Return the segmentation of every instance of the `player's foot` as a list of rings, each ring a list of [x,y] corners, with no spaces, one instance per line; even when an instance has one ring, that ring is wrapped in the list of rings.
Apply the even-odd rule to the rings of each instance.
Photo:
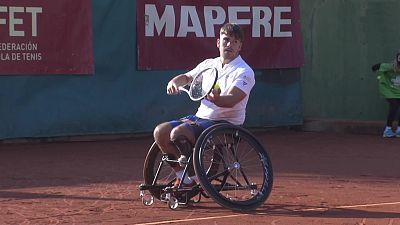
[[[389,138],[397,136],[397,134],[396,134],[391,130],[393,129],[386,129],[383,134],[384,139],[385,138]],[[400,133],[399,135],[398,138],[400,135]]]
[[[396,132],[396,137],[400,137],[400,130],[399,128]]]

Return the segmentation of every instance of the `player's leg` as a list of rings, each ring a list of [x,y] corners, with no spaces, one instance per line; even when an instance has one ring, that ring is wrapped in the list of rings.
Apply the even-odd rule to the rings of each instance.
[[[193,167],[188,161],[192,154],[192,150],[194,145],[195,135],[187,121],[173,128],[170,134],[170,138],[171,142],[175,145],[179,152],[178,157],[181,165],[177,164],[172,167],[176,171],[177,178],[176,182],[174,186],[178,187],[181,181],[181,177],[183,179],[183,183],[187,186],[191,186],[195,184],[195,181],[193,180],[194,172]],[[184,177],[184,168],[187,163],[187,172]]]
[[[197,139],[204,130],[212,125],[216,123],[215,121],[204,119],[199,118],[195,116],[189,116],[184,119],[182,124],[172,129],[170,139],[175,145],[179,151],[181,155],[182,155],[187,159],[192,156],[194,146]],[[193,165],[194,164],[190,163],[187,168],[187,175],[189,176],[184,176],[183,184],[193,185],[197,182],[197,178],[194,171]],[[184,168],[182,167],[175,167],[178,177],[182,177],[183,172]],[[175,184],[179,186],[179,183]]]
[[[395,99],[396,103],[395,105],[396,109],[395,110],[397,114],[397,122],[398,122],[396,130],[396,137],[400,137],[400,99]]]
[[[395,121],[398,108],[399,108],[399,104],[398,99],[394,99],[390,98],[389,99],[385,99],[388,101],[389,105],[389,109],[387,117],[387,123],[386,125],[391,127],[393,126],[393,122]]]
[[[181,155],[185,155],[188,158],[191,154],[194,143],[196,137],[196,133],[200,131],[192,127],[192,125],[197,117],[190,115],[185,117],[178,120],[171,121],[163,123],[157,126],[154,131],[154,137],[155,141],[163,153],[168,155],[168,158],[172,160],[177,160]],[[175,172],[177,177],[176,184],[173,186],[178,186],[183,175],[184,166],[183,168],[177,163],[169,162],[170,165]],[[184,176],[184,183],[189,184],[193,184],[193,180],[190,179],[189,176]],[[191,165],[188,172],[192,176],[194,175],[193,168]]]
[[[395,134],[392,129],[393,128],[393,124],[396,118],[397,111],[399,106],[397,99],[387,98],[389,99],[386,99],[389,104],[389,110],[387,115],[386,126],[383,135],[383,137],[394,137],[395,135]]]
[[[167,122],[160,124],[155,128],[153,133],[154,139],[157,144],[162,152],[169,155],[174,156],[176,157],[179,153],[179,152],[174,144],[170,139],[170,135],[173,128],[181,124],[181,122],[175,121],[169,121],[171,122]]]

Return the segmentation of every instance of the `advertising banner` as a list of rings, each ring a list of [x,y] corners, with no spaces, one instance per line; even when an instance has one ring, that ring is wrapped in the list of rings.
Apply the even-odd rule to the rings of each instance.
[[[302,66],[304,62],[304,53],[301,32],[299,0],[291,0],[270,1],[266,0],[232,0],[228,1],[214,0],[193,1],[189,0],[138,0],[137,7],[137,41],[138,70],[176,69],[190,69],[206,58],[218,57],[218,51],[216,44],[220,27],[227,22],[235,23],[243,27],[245,38],[241,53],[242,57],[255,69],[297,68]]]
[[[0,0],[0,75],[27,74],[94,74],[93,50],[92,45],[91,0],[81,0],[77,1],[67,0]]]

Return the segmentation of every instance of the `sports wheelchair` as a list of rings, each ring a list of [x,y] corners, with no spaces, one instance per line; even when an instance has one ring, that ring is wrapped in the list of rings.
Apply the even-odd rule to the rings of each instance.
[[[247,130],[242,127],[226,123],[220,123],[205,129],[197,140],[190,156],[186,158],[181,156],[178,160],[171,159],[166,155],[161,152],[156,143],[153,143],[149,150],[145,160],[143,173],[144,177],[144,184],[139,185],[140,196],[144,205],[148,206],[153,204],[154,198],[166,202],[170,209],[175,209],[181,205],[185,206],[191,203],[196,203],[200,202],[202,196],[207,198],[211,197],[215,202],[222,206],[235,211],[245,211],[254,210],[266,201],[272,189],[273,181],[273,172],[270,158],[267,152],[255,137]],[[184,169],[181,181],[187,176],[191,166],[195,173],[198,179],[197,185],[190,187],[185,187],[181,184],[177,188],[173,187],[176,177],[175,173],[168,163],[179,163]]]

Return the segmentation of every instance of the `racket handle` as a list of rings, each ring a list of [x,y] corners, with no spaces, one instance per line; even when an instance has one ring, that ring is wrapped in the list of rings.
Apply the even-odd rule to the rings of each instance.
[[[185,88],[180,86],[179,88],[178,86],[178,90],[186,92],[188,95],[189,93],[189,91]]]

